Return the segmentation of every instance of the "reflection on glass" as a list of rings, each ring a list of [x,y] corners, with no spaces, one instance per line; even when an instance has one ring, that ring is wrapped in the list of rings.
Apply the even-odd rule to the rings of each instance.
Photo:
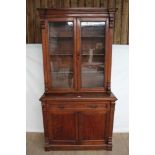
[[[105,28],[105,22],[81,22],[81,86],[84,88],[88,88],[103,87],[104,83],[104,56],[105,52],[104,50],[105,46],[104,42]]]
[[[57,88],[72,88],[73,86],[73,22],[50,22],[49,25],[49,49],[51,64],[52,87]]]
[[[101,24],[101,26],[105,25],[105,22],[81,22],[81,26],[100,26]]]

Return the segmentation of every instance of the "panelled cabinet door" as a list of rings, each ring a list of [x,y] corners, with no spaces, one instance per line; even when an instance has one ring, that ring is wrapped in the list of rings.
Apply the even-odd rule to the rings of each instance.
[[[107,122],[107,113],[106,111],[94,110],[86,110],[88,111],[83,111],[79,113],[79,140],[80,144],[84,144],[88,145],[95,144],[101,144],[105,143],[106,134]]]
[[[75,19],[69,18],[70,19],[61,18],[59,19],[53,19],[50,21],[48,21],[48,47],[49,59],[50,73],[49,78],[50,76],[51,89],[54,90],[74,90],[76,83],[75,77],[76,79],[75,72],[75,36],[76,38],[75,29]]]
[[[74,112],[70,110],[64,110],[60,111],[50,111],[48,117],[48,134],[49,140],[51,144],[75,144],[77,139],[77,125],[76,127],[77,121],[76,112]]]
[[[77,47],[78,47],[79,63],[79,72],[80,77],[79,81],[81,90],[95,90],[93,89],[99,90],[103,90],[105,85],[105,60],[106,50],[105,52],[106,46],[106,38],[105,40],[107,26],[106,28],[106,25],[107,19],[99,18],[78,18],[77,22],[78,24],[78,35],[79,41]]]

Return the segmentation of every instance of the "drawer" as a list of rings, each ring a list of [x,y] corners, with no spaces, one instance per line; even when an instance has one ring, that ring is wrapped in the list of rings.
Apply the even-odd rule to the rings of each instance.
[[[77,103],[71,102],[73,103],[69,102],[64,102],[66,103],[62,102],[57,102],[59,103],[54,103],[50,104],[50,102],[47,106],[48,110],[52,110],[53,108],[56,109],[62,109],[60,110],[67,109],[76,109],[74,110],[79,109],[107,109],[107,111],[110,107],[110,102],[96,103],[92,103],[94,102],[90,103],[85,102],[83,103],[79,103],[75,102]]]

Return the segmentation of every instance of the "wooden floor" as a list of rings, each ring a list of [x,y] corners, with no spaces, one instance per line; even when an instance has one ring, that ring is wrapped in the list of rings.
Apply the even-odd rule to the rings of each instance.
[[[97,151],[51,151],[45,152],[43,147],[44,143],[44,140],[43,133],[30,133],[30,132],[26,134],[27,143],[26,155],[128,155],[129,153],[129,134],[127,133],[118,133],[113,135],[113,151],[95,150]]]

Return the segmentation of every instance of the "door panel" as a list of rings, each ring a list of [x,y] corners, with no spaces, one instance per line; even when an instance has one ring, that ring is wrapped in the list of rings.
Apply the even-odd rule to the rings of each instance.
[[[57,21],[49,21],[48,24],[48,46],[50,65],[50,69],[51,73],[50,74],[51,80],[51,85],[53,89],[53,90],[60,89],[71,89],[75,88],[75,60],[75,35],[76,37],[75,30],[75,20],[70,20],[68,21],[64,19]]]
[[[77,121],[76,112],[74,112],[66,110],[64,110],[59,111],[55,111],[57,112],[52,111],[48,112],[50,113],[48,117],[48,133],[50,142],[56,144],[67,144],[65,143],[72,144],[72,143],[74,144],[76,143],[76,139],[77,135],[76,136],[77,129],[77,125],[76,127]]]
[[[106,135],[106,127],[107,113],[106,111],[94,110],[89,110],[81,112],[80,111],[79,118],[79,139],[82,144],[92,144],[96,143],[96,144],[100,143],[104,143],[104,142]]]
[[[80,88],[90,90],[95,88],[98,89],[104,89],[105,73],[105,51],[106,45],[105,41],[106,31],[106,20],[82,18],[81,18],[79,19],[78,20],[78,33],[79,37],[78,48],[78,54],[80,58],[79,59],[80,61],[78,65],[79,69],[80,78],[79,82]]]

